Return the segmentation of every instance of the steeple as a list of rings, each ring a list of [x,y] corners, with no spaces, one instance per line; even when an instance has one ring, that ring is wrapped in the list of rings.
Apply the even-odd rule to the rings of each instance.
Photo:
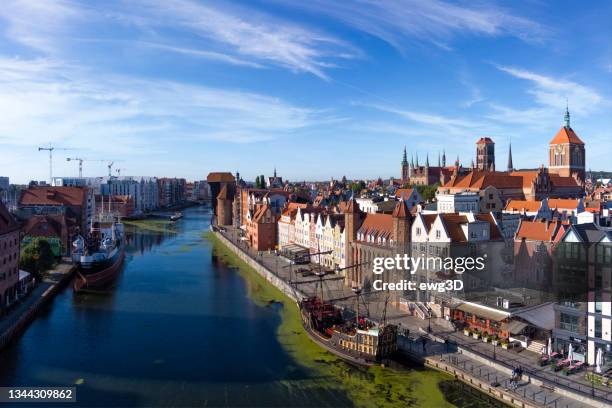
[[[406,147],[404,147],[403,155],[402,166],[406,166],[408,165],[407,158],[407,154]]]
[[[566,109],[564,117],[565,127],[566,129],[570,129],[570,115],[567,101],[566,104]]]
[[[441,167],[441,165],[440,152],[438,152],[438,167]]]
[[[427,152],[426,159],[425,167],[429,167],[429,163],[428,154]]]
[[[508,172],[512,172],[514,170],[513,166],[512,155],[511,147],[511,143],[510,141],[509,148],[508,161],[507,166],[507,170]]]
[[[418,158],[418,153],[416,153],[416,167],[418,168],[419,167]]]
[[[443,149],[442,162],[442,166],[445,167],[446,167],[446,160],[445,149]]]
[[[277,176],[276,166],[275,168],[274,166],[274,178],[278,177]]]

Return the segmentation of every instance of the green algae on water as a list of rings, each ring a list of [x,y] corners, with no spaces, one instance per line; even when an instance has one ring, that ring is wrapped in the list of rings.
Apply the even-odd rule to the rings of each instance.
[[[245,280],[248,296],[257,304],[264,307],[273,302],[281,302],[284,306],[278,310],[282,319],[277,331],[278,340],[298,365],[310,371],[317,380],[296,382],[289,379],[282,384],[289,389],[300,388],[301,393],[312,387],[324,388],[332,392],[344,392],[355,406],[378,408],[403,406],[424,407],[456,407],[446,400],[439,386],[442,382],[452,380],[451,376],[431,370],[420,369],[410,370],[398,370],[376,366],[367,368],[357,367],[349,364],[323,349],[310,339],[302,327],[297,305],[274,286],[270,284],[230,250],[213,234],[206,233],[204,237],[213,243],[213,253],[231,267],[235,267]]]

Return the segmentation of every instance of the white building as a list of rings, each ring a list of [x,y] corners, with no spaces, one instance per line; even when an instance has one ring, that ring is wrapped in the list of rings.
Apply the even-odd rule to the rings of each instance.
[[[445,193],[436,193],[437,207],[437,211],[440,213],[447,213],[470,212],[478,213],[480,206],[480,197],[478,193],[470,192],[464,192],[455,194]]]

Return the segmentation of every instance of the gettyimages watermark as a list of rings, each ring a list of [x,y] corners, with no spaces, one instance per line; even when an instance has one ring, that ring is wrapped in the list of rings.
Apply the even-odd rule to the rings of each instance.
[[[406,254],[398,254],[394,257],[377,257],[373,259],[373,273],[379,276],[387,272],[404,272],[414,276],[417,272],[437,271],[436,272],[449,275],[451,274],[462,275],[467,272],[476,272],[484,270],[486,266],[487,255],[475,257],[448,257],[426,256],[412,257]],[[438,292],[459,291],[463,290],[464,282],[460,279],[450,279],[422,282],[415,281],[410,279],[403,279],[393,282],[386,282],[382,279],[375,279],[372,286],[374,290],[381,291],[434,291]]]

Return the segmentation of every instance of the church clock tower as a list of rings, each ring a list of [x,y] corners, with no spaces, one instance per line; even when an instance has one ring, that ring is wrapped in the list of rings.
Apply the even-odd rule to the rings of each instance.
[[[549,154],[549,171],[564,177],[569,177],[575,174],[582,180],[585,181],[585,147],[584,143],[573,130],[570,125],[570,115],[569,110],[566,106],[565,118],[564,119],[565,123],[550,143]]]

